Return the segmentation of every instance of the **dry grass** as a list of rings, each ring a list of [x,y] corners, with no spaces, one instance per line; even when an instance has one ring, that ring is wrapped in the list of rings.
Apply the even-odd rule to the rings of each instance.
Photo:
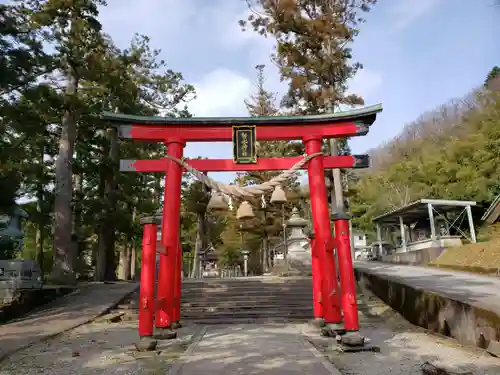
[[[486,228],[480,232],[478,238],[481,242],[474,244],[468,244],[461,247],[451,248],[446,250],[435,260],[430,263],[429,266],[452,269],[477,273],[498,275],[500,268],[500,223]]]

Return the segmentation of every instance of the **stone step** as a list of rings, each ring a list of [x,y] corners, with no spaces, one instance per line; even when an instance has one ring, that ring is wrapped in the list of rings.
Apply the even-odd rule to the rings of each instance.
[[[192,292],[210,290],[221,292],[230,290],[245,291],[245,290],[252,291],[276,291],[281,290],[285,291],[304,290],[312,290],[312,285],[302,285],[300,286],[296,285],[292,286],[284,285],[277,285],[262,287],[264,286],[240,286],[236,288],[230,285],[222,287],[208,286],[202,286],[195,288],[194,287],[190,288],[184,287],[181,289],[187,292]]]
[[[303,287],[312,286],[312,279],[307,280],[296,280],[273,282],[248,282],[244,281],[232,282],[215,281],[211,282],[183,282],[182,285],[183,288],[191,289],[208,288],[239,288],[262,289],[269,288],[273,289],[278,288],[286,288],[290,289]]]
[[[256,318],[234,317],[229,319],[223,318],[203,317],[205,318],[196,318],[184,319],[181,321],[186,321],[192,324],[209,325],[222,325],[255,324],[270,324],[303,323],[308,322],[312,319],[309,317],[300,318],[290,317],[284,318],[276,317]]]
[[[205,311],[209,312],[214,311],[242,311],[240,312],[249,311],[264,311],[278,309],[285,312],[296,311],[312,311],[312,306],[288,306],[274,305],[270,304],[268,305],[260,305],[256,306],[252,305],[242,306],[209,306],[187,307],[183,307],[182,311],[190,312]]]
[[[301,322],[307,322],[313,318],[313,307],[312,284],[311,278],[282,278],[264,277],[265,278],[210,279],[182,281],[181,320],[204,324],[222,324],[268,322],[272,323]],[[123,310],[133,319],[137,319],[137,315],[139,303],[139,293],[135,293],[128,301],[121,304],[118,309]]]
[[[312,290],[306,289],[301,290],[227,290],[223,291],[219,290],[215,290],[191,291],[182,290],[181,293],[182,295],[193,296],[214,296],[221,295],[228,296],[235,295],[258,296],[262,295],[271,296],[278,295],[276,296],[283,295],[291,296],[298,295],[312,295]]]
[[[311,293],[311,295],[287,296],[289,295],[275,296],[249,296],[243,295],[221,296],[188,296],[182,295],[180,299],[184,302],[202,301],[211,302],[240,301],[252,301],[256,303],[260,303],[264,301],[274,301],[272,302],[281,301],[285,302],[288,301],[312,301],[313,297]]]
[[[307,299],[309,300],[299,301],[295,300],[291,301],[283,301],[271,302],[267,300],[257,304],[252,301],[245,300],[229,301],[216,301],[215,303],[208,301],[191,300],[186,302],[181,300],[181,307],[184,308],[198,307],[213,306],[229,306],[237,308],[238,307],[252,306],[273,305],[278,305],[284,308],[292,307],[311,306],[314,301]]]
[[[312,292],[312,287],[308,287],[296,288],[226,288],[205,288],[191,289],[183,288],[181,292],[188,293],[226,293],[230,292],[245,293],[272,293],[283,292],[287,293],[302,292]]]
[[[231,284],[280,284],[291,283],[304,282],[311,281],[311,276],[290,276],[286,277],[272,276],[251,276],[249,277],[221,278],[214,278],[192,279],[187,278],[183,280],[184,284],[210,283]]]
[[[211,318],[224,318],[241,317],[249,319],[270,318],[289,318],[293,317],[300,318],[306,318],[313,319],[313,312],[312,307],[310,310],[298,311],[284,311],[276,308],[274,309],[270,309],[264,310],[256,309],[252,311],[225,311],[203,312],[194,313],[181,311],[181,319],[200,318],[204,317]]]
[[[277,324],[292,323],[296,322],[299,323],[307,322],[312,320],[312,311],[311,313],[299,315],[286,316],[280,315],[267,316],[258,315],[260,316],[237,315],[233,314],[227,315],[216,315],[212,313],[208,313],[196,315],[185,315],[181,314],[181,322],[188,322],[192,324],[214,325],[219,324],[244,324],[273,323]],[[124,320],[130,321],[134,321],[138,320],[138,314],[136,313],[127,312],[123,317]]]
[[[251,301],[240,300],[238,301],[226,301],[222,300],[220,301],[192,300],[181,300],[181,306],[186,307],[209,306],[233,306],[237,307],[242,306],[253,306],[270,305],[287,307],[300,306],[313,306],[313,299],[311,299],[296,301],[298,300],[271,300]],[[135,303],[134,306],[138,306]]]
[[[206,311],[229,309],[227,310],[246,310],[244,311],[262,309],[268,307],[274,308],[278,307],[283,310],[287,310],[304,309],[308,310],[312,309],[312,301],[306,301],[302,303],[269,303],[268,301],[264,301],[264,303],[258,304],[251,303],[247,301],[238,301],[237,303],[233,302],[218,303],[194,302],[181,303],[181,311],[194,311],[200,309]],[[139,306],[136,302],[131,304],[125,304],[116,306],[118,310],[138,310]]]
[[[253,308],[249,307],[248,309],[234,308],[235,309],[227,308],[193,308],[181,309],[181,316],[187,317],[192,316],[224,316],[228,315],[245,317],[249,318],[268,317],[305,316],[312,316],[313,312],[313,307],[297,307],[286,309],[284,309],[278,306],[263,306],[258,308]],[[117,312],[123,312],[129,315],[133,315],[137,316],[138,312],[137,309],[122,310],[117,308]]]

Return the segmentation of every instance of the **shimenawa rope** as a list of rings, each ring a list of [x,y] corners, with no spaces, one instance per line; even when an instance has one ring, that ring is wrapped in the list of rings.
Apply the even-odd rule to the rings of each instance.
[[[291,177],[307,163],[315,157],[323,155],[324,154],[320,152],[308,155],[304,155],[304,158],[295,164],[289,169],[268,181],[258,185],[244,186],[232,185],[226,184],[216,181],[192,167],[182,159],[178,159],[165,154],[166,158],[175,162],[183,167],[203,183],[212,189],[228,196],[245,200],[259,196],[274,189],[276,186],[280,185]]]

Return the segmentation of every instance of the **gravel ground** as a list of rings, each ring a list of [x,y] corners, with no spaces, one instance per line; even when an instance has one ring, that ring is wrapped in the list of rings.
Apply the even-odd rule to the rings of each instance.
[[[455,340],[426,333],[423,329],[413,326],[379,299],[371,294],[359,295],[361,333],[370,340],[368,345],[380,348],[380,352],[341,353],[331,339],[318,338],[318,330],[306,325],[299,327],[307,339],[311,342],[345,375],[379,375],[387,374],[396,375],[431,374],[442,375],[451,374],[500,375],[500,359],[493,357],[479,349],[462,347]],[[445,370],[439,373],[435,368]]]
[[[176,340],[158,341],[158,346],[155,352],[140,353],[135,350],[134,344],[138,338],[137,331],[137,320],[124,320],[114,323],[103,320],[82,326],[48,341],[33,346],[15,354],[0,364],[0,375],[46,375],[68,375],[72,374],[85,375],[153,375],[160,374],[165,375],[172,362],[185,351],[199,327],[189,325],[180,329]]]
[[[309,325],[300,325],[299,328],[308,340],[314,344],[344,375],[405,375],[422,374],[431,375],[462,374],[485,375],[500,375],[500,359],[492,357],[484,352],[474,348],[465,348],[459,345],[453,340],[428,334],[423,330],[410,324],[376,297],[370,294],[359,295],[361,332],[370,340],[369,344],[380,348],[380,352],[339,353],[332,339],[320,338],[318,330]],[[68,375],[72,374],[87,375],[165,375],[172,362],[179,357],[199,331],[201,327],[190,325],[178,330],[179,338],[171,341],[160,341],[156,351],[147,353],[138,353],[133,346],[137,339],[137,322],[134,317],[129,320],[126,314],[123,320],[113,323],[106,319],[82,326],[46,342],[35,345],[14,355],[0,364],[0,375]],[[421,367],[427,363],[444,369],[448,372],[423,372]]]

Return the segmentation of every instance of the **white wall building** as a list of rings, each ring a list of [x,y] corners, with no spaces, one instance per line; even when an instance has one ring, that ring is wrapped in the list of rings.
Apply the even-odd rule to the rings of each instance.
[[[353,246],[355,250],[360,249],[367,247],[367,238],[366,234],[357,231],[353,231],[352,234],[353,239],[352,237]]]

